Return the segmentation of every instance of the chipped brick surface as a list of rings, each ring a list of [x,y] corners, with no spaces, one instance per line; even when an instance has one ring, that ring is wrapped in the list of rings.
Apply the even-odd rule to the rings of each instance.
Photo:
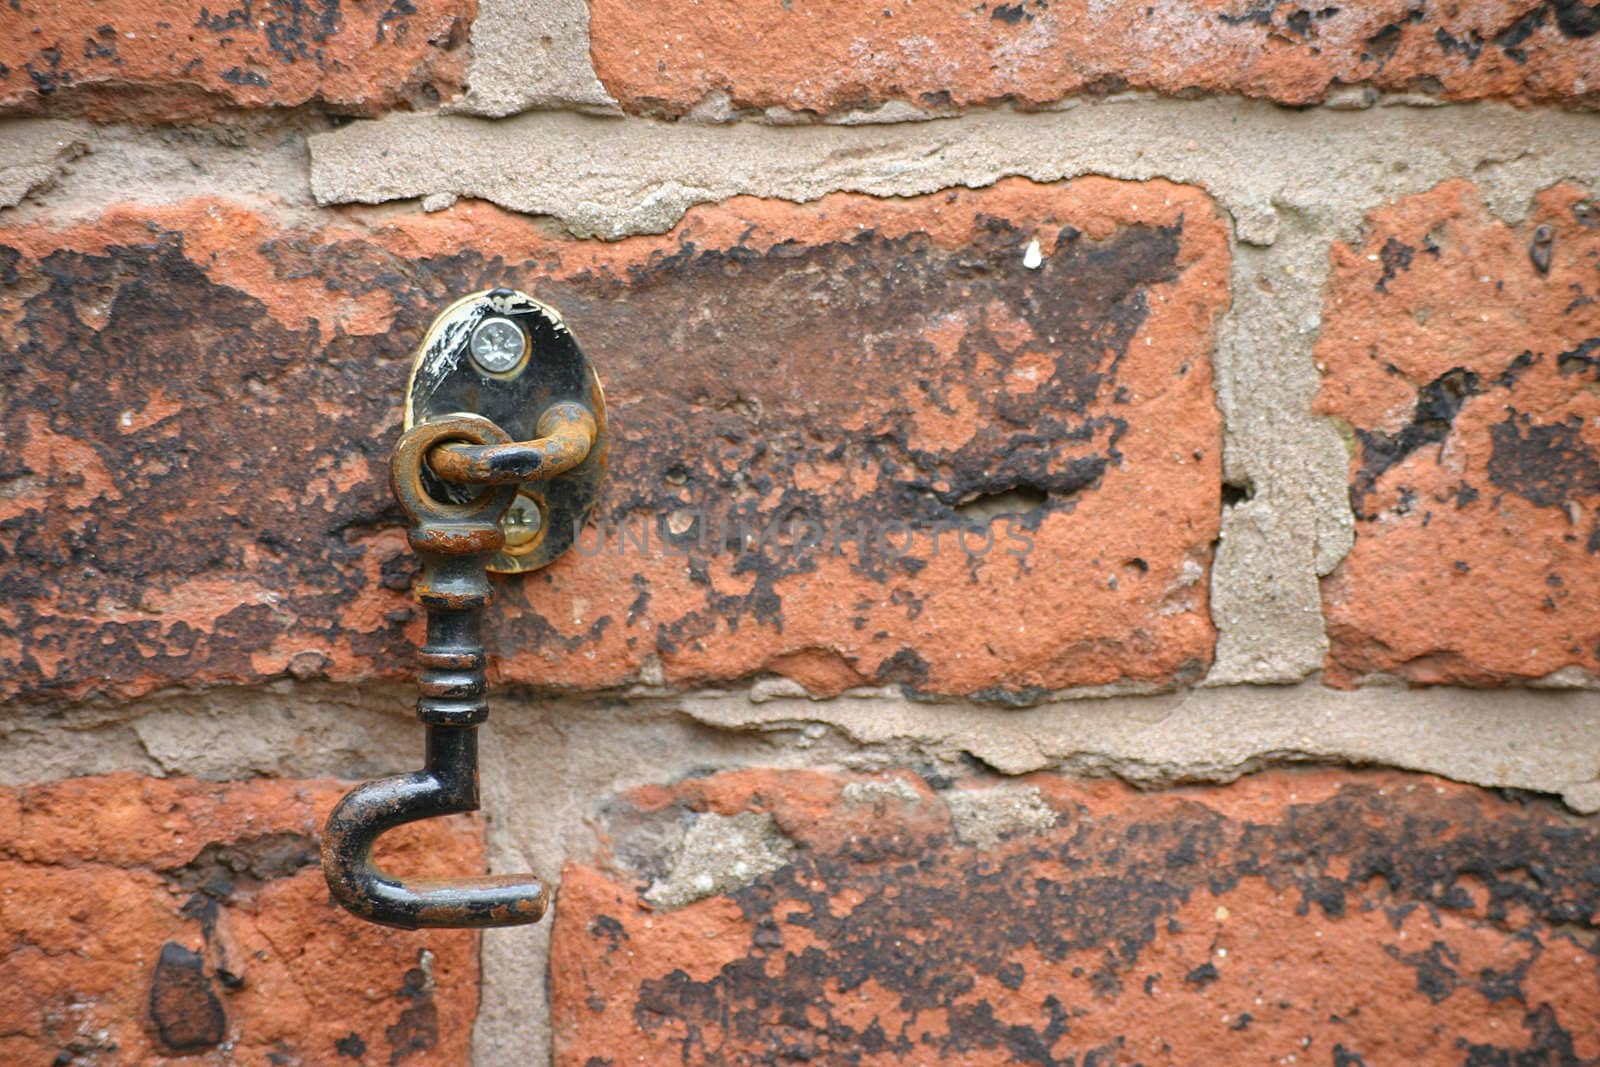
[[[1088,179],[1050,188],[1014,179],[991,188],[890,201],[842,194],[805,206],[744,199],[694,210],[673,233],[606,244],[552,238],[535,224],[481,205],[288,230],[226,202],[116,211],[79,229],[15,228],[0,239],[0,347],[5,356],[5,495],[0,498],[0,675],[9,694],[140,692],[175,684],[322,676],[346,680],[408,675],[421,624],[407,591],[416,570],[385,481],[410,352],[433,315],[458,294],[495,284],[519,286],[560,308],[607,382],[614,438],[600,525],[546,573],[498,584],[486,631],[500,679],[571,688],[608,687],[642,677],[689,685],[778,672],[821,692],[892,682],[927,691],[1011,695],[1127,680],[1164,684],[1200,675],[1212,652],[1206,581],[1219,518],[1219,420],[1211,387],[1211,321],[1227,303],[1227,236],[1210,202],[1191,187]],[[794,519],[826,524],[821,546],[796,548]]]
[[[1316,410],[1339,418],[1349,434],[1356,545],[1322,588],[1331,641],[1326,678],[1344,687],[1380,672],[1424,683],[1488,684],[1537,678],[1569,668],[1600,672],[1600,366],[1600,209],[1583,190],[1566,184],[1539,195],[1526,222],[1512,226],[1489,217],[1470,183],[1456,180],[1373,213],[1361,245],[1335,245],[1317,357],[1326,371]]]
[[[639,791],[609,806],[610,850],[598,864],[568,866],[557,903],[551,973],[558,1066],[635,1063],[1030,1064],[1050,1065],[1291,1063],[1436,1065],[1593,1062],[1600,1054],[1600,971],[1593,933],[1600,877],[1591,860],[1600,830],[1548,804],[1391,772],[1274,772],[1228,786],[1142,794],[1119,785],[1030,778],[1056,822],[1014,829],[986,848],[955,840],[947,795],[907,772],[870,780],[813,772],[742,771]],[[648,909],[640,891],[670,860],[661,831],[699,813],[768,812],[797,846],[791,863],[740,888],[668,912]]]
[[[477,937],[470,931],[405,932],[366,924],[340,911],[330,900],[317,863],[317,831],[345,787],[326,781],[195,782],[115,775],[0,790],[0,1061],[9,1064],[276,1064],[356,1062],[402,1064],[465,1063],[478,997]],[[485,866],[481,823],[460,817],[396,830],[379,846],[380,864],[405,873],[455,875]]]
[[[1453,100],[1492,99],[1591,106],[1595,102],[1600,51],[1600,10],[1579,0],[1503,0],[1447,5],[1394,0],[1329,6],[1235,0],[1147,5],[1035,0],[1003,3],[894,2],[868,5],[838,0],[748,3],[741,0],[673,0],[645,5],[621,0],[593,0],[590,26],[595,69],[608,89],[630,110],[681,115],[716,93],[736,108],[784,108],[821,114],[898,100],[935,110],[1008,101],[1038,106],[1078,94],[1144,90],[1175,94],[1234,93],[1295,105],[1317,103],[1342,86],[1356,84]]]
[[[0,111],[58,115],[84,114],[106,120],[159,122],[189,120],[233,109],[319,105],[343,114],[371,115],[394,107],[433,103],[458,93],[465,64],[464,36],[476,6],[473,0],[371,0],[207,5],[189,0],[161,0],[58,3],[53,0],[15,0],[6,12],[0,42]]]

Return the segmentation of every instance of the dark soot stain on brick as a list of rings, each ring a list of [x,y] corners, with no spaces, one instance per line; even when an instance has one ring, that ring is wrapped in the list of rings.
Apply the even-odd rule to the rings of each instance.
[[[287,632],[314,636],[381,663],[404,664],[410,656],[401,618],[373,633],[344,626],[344,610],[363,589],[364,532],[402,523],[383,478],[397,429],[390,409],[404,388],[407,355],[435,311],[456,295],[502,275],[476,254],[407,263],[372,245],[286,236],[262,246],[280,279],[319,277],[330,290],[356,296],[380,292],[396,307],[394,328],[386,335],[360,337],[318,325],[287,329],[257,299],[209,279],[186,255],[182,233],[159,232],[147,242],[112,246],[100,255],[62,249],[3,281],[28,291],[0,295],[17,303],[16,343],[0,352],[0,370],[9,384],[3,403],[4,478],[43,481],[45,503],[0,523],[0,585],[6,587],[21,651],[0,661],[0,672],[16,695],[30,696],[69,686],[150,680],[181,684],[198,673],[254,681],[251,653],[269,648]],[[210,623],[155,613],[108,620],[105,605],[146,605],[187,580],[213,576],[243,576],[280,596],[276,605],[243,604]],[[308,490],[325,472],[364,461],[372,475],[346,491]],[[72,449],[69,462],[29,467],[21,453],[49,442]],[[157,401],[174,413],[149,425],[125,426]]]
[[[0,370],[13,385],[4,401],[5,477],[42,479],[49,502],[5,521],[0,566],[21,643],[0,665],[16,696],[41,695],[64,687],[181,684],[194,678],[256,680],[252,656],[291,636],[350,648],[359,661],[402,669],[410,657],[400,615],[370,633],[344,626],[345,609],[364,591],[368,532],[401,524],[383,477],[394,438],[392,400],[402,392],[409,353],[435,312],[460,293],[540,275],[541,295],[564,309],[611,380],[626,381],[639,398],[619,420],[608,489],[610,520],[672,511],[680,495],[723,506],[726,529],[761,528],[800,514],[848,523],[954,521],[967,498],[1023,490],[1048,495],[1027,523],[1099,485],[1126,428],[1116,388],[1119,364],[1147,314],[1147,289],[1176,278],[1180,227],[1127,226],[1099,242],[1063,226],[1057,250],[1037,272],[1021,267],[1016,251],[1029,234],[1005,219],[983,218],[975,240],[949,250],[920,235],[889,239],[872,232],[812,246],[787,241],[767,250],[682,248],[620,277],[599,271],[555,280],[544,263],[509,264],[474,251],[408,260],[363,240],[329,242],[312,232],[276,236],[259,247],[279,281],[314,279],[346,300],[370,295],[395,307],[393,329],[377,337],[281,323],[261,300],[213,281],[187,256],[182,233],[163,232],[95,254],[62,249],[5,276],[19,306],[13,346],[0,354]],[[105,619],[104,604],[143,605],[190,580],[245,575],[279,600],[239,605],[211,623],[158,614]],[[705,616],[783,623],[775,582],[815,561],[753,552],[737,564],[755,577],[748,593],[725,595],[706,585]],[[528,651],[595,640],[599,632],[565,639],[537,611],[523,611],[493,629],[500,645]],[[915,413],[978,405],[970,441],[919,445]],[[865,467],[877,482],[871,492],[797,488],[794,473],[800,463]],[[1015,361],[1045,351],[1054,372],[1030,393],[995,387]],[[891,414],[882,431],[864,435],[848,428],[865,395],[886,400]],[[955,313],[967,320],[953,360],[934,350],[927,328]],[[307,490],[322,473],[363,461],[371,475],[345,491]],[[810,388],[799,401],[770,353],[805,353]],[[1027,354],[988,319],[996,303],[1038,338]],[[50,443],[75,450],[72,462],[33,470],[20,456]],[[694,614],[661,627],[662,641],[692,640],[705,621]],[[174,411],[153,424],[118,429],[158,398]],[[860,569],[883,582],[899,575],[893,561],[867,557]],[[379,561],[385,586],[404,579],[388,558]],[[691,544],[687,566],[705,570]],[[0,247],[0,266],[21,255]]]
[[[169,941],[162,946],[152,978],[148,1002],[149,1013],[161,1042],[170,1049],[180,1052],[194,1051],[214,1046],[222,1041],[226,1033],[226,1015],[207,975],[200,955],[175,942]]]
[[[1376,515],[1365,511],[1365,501],[1385,472],[1425,445],[1442,443],[1447,437],[1456,416],[1467,401],[1479,392],[1479,375],[1464,368],[1453,368],[1419,389],[1412,420],[1399,432],[1394,434],[1357,428],[1355,432],[1362,445],[1362,460],[1351,486],[1351,505],[1357,519],[1373,519]]]
[[[1119,365],[1148,312],[1147,289],[1176,278],[1181,227],[1129,226],[1098,243],[1064,227],[1058,250],[1035,272],[1020,266],[1016,252],[1029,236],[1007,220],[987,218],[973,242],[950,250],[921,235],[889,239],[872,232],[811,246],[788,241],[765,251],[684,247],[621,278],[596,274],[547,285],[548,297],[583,327],[586,347],[609,355],[607,371],[640,394],[617,425],[607,517],[618,524],[680,508],[684,499],[723,505],[720,514],[674,541],[692,568],[705,565],[707,538],[742,529],[758,531],[797,516],[853,524],[955,522],[966,499],[1024,489],[1049,495],[1028,522],[1098,486],[1127,427],[1114,395]],[[707,587],[706,614],[783,624],[777,581],[816,566],[810,555],[763,551],[741,556],[734,571],[754,576],[748,593],[724,596]],[[995,302],[1025,322],[1054,361],[1053,373],[1031,393],[1010,393],[997,386],[1027,347],[1005,340],[985,309]],[[952,415],[960,405],[976,405],[972,440],[945,447],[918,447],[916,413],[930,409]],[[796,485],[795,468],[832,466],[870,471],[876,487],[862,494],[842,485],[803,489]],[[927,335],[951,313],[969,320],[953,357],[939,353]],[[885,402],[892,412],[885,428],[866,435],[852,428],[865,396]],[[771,353],[804,353],[808,387],[796,401],[790,372]],[[894,562],[869,555],[859,560],[859,571],[885,582],[896,575]],[[662,627],[669,641],[694,640],[696,619]],[[671,330],[670,349],[638,342]]]
[[[687,1061],[709,1053],[700,1036],[709,1030],[772,1056],[851,1063],[870,1053],[958,1058],[980,1050],[1006,1050],[1016,1061],[1064,1067],[1079,1061],[1055,1049],[1067,1031],[1072,1008],[1052,994],[1038,999],[1032,1023],[1000,1022],[988,1000],[969,1000],[980,976],[1013,988],[1012,956],[1029,949],[1050,962],[1089,952],[1099,961],[1090,978],[1097,995],[1118,996],[1128,982],[1139,988],[1141,955],[1197,892],[1225,896],[1247,877],[1299,896],[1298,912],[1383,911],[1397,924],[1413,909],[1482,909],[1479,921],[1510,926],[1514,937],[1600,956],[1591,929],[1600,901],[1599,828],[1568,823],[1540,802],[1489,814],[1468,794],[1435,801],[1431,789],[1413,793],[1350,785],[1328,799],[1291,806],[1275,824],[1235,821],[1195,803],[1149,821],[1075,813],[1071,832],[1020,840],[998,851],[980,852],[906,834],[851,839],[834,852],[801,851],[793,863],[732,895],[754,929],[802,927],[810,944],[796,954],[754,939],[746,955],[703,982],[678,971],[640,983],[633,1018],[642,1031],[669,1035]],[[1465,985],[1492,999],[1521,995],[1521,973],[1470,972],[1456,965],[1453,950],[1443,942],[1403,962],[1417,970],[1419,992],[1438,1003]],[[894,1030],[852,1025],[844,1005],[869,984],[892,998],[909,1021]],[[1529,1049],[1566,1034],[1552,1016]],[[864,899],[839,917],[832,902],[843,890]],[[1486,888],[1486,903],[1474,906],[1462,883]],[[1005,1016],[1015,1021],[1027,1000],[1006,1003]],[[1216,977],[1202,968],[1188,976],[1198,986]],[[1194,857],[1194,863],[1169,863],[1177,851]],[[766,964],[773,955],[782,960],[781,976]]]

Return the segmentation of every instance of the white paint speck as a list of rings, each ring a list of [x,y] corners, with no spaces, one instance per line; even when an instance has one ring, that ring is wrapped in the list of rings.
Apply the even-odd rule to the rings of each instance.
[[[1024,267],[1031,270],[1037,270],[1042,266],[1043,257],[1040,245],[1037,239],[1032,239],[1024,250],[1023,261]]]

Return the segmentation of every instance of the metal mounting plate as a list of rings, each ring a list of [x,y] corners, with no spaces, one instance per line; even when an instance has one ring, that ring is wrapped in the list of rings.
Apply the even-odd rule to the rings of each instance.
[[[468,413],[491,419],[515,440],[534,440],[540,416],[554,403],[573,401],[592,410],[597,428],[594,444],[584,462],[563,474],[523,485],[501,525],[508,538],[507,548],[496,555],[487,569],[502,574],[524,573],[547,565],[569,548],[594,509],[606,464],[609,440],[604,399],[599,379],[557,311],[516,290],[502,288],[470,294],[451,305],[434,320],[415,355],[406,394],[405,429],[447,414]],[[438,499],[465,503],[482,489],[444,482],[423,464],[425,489]],[[506,323],[520,331],[525,346],[520,354],[515,351],[516,337]],[[537,510],[538,528],[529,530],[528,516]]]

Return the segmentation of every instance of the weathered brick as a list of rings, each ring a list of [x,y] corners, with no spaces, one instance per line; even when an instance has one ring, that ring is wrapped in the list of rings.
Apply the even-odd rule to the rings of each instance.
[[[1349,433],[1355,548],[1322,587],[1331,643],[1325,676],[1334,685],[1349,686],[1374,673],[1395,674],[1415,682],[1485,684],[1536,678],[1567,668],[1600,671],[1600,356],[1600,208],[1579,188],[1565,184],[1539,195],[1526,222],[1511,226],[1489,217],[1470,183],[1457,180],[1374,212],[1359,245],[1336,244],[1316,355],[1325,372],[1316,410],[1339,418]]]
[[[204,1062],[265,1064],[346,1062],[464,1063],[479,995],[476,935],[469,931],[401,932],[357,921],[332,904],[317,864],[317,831],[345,787],[326,781],[197,782],[119,775],[0,790],[0,1061],[10,1064],[164,1064],[202,1052],[224,1056]],[[447,876],[484,868],[482,825],[473,817],[403,827],[382,839],[379,860],[396,871]]]
[[[736,108],[778,107],[823,113],[899,100],[937,109],[1011,101],[1035,107],[1078,94],[1144,90],[1175,94],[1236,93],[1299,106],[1317,102],[1342,85],[1359,85],[1455,100],[1486,99],[1592,105],[1600,88],[1600,14],[1580,0],[1500,0],[1450,5],[1393,0],[1326,6],[1251,0],[1208,0],[1186,4],[1098,4],[1083,0],[1020,0],[1016,3],[935,3],[900,0],[877,5],[825,0],[754,4],[732,0],[677,0],[643,5],[624,0],[593,0],[590,26],[595,69],[608,89],[630,110],[678,115],[718,92]]]
[[[1115,1064],[1331,1063],[1336,1065],[1588,1062],[1600,1055],[1600,969],[1591,925],[1600,901],[1600,874],[1591,860],[1600,828],[1545,802],[1505,797],[1420,776],[1350,771],[1274,772],[1231,785],[1144,793],[1119,785],[1033,776],[1022,789],[929,782],[903,771],[874,778],[752,770],[642,790],[609,803],[609,848],[596,864],[568,865],[553,928],[551,975],[557,1065],[612,1063]],[[740,813],[765,813],[792,844],[788,863],[672,911],[649,907],[643,892],[690,858],[671,828]]]
[[[399,106],[434,103],[459,91],[464,71],[466,28],[475,10],[475,0],[361,0],[348,4],[325,0],[306,3],[206,4],[190,0],[107,1],[59,4],[53,0],[14,0],[6,14],[0,41],[0,111],[55,115],[82,114],[105,120],[156,122],[188,120],[234,109],[320,105],[338,113],[368,115]]]
[[[1220,510],[1219,426],[1209,360],[1212,319],[1227,300],[1227,233],[1210,201],[1193,188],[1088,179],[1057,187],[1012,180],[989,189],[890,201],[842,194],[807,206],[747,199],[695,210],[673,233],[602,244],[551,237],[535,223],[482,205],[287,230],[224,202],[118,211],[76,229],[16,228],[0,242],[0,338],[9,386],[2,404],[8,493],[0,498],[1,676],[9,693],[143,691],[164,685],[322,675],[345,680],[408,674],[420,627],[406,592],[416,568],[384,479],[412,345],[453,296],[497,283],[523,287],[561,309],[607,381],[615,438],[600,530],[546,573],[500,584],[487,631],[501,679],[564,687],[603,687],[651,676],[686,685],[781,672],[825,693],[867,682],[966,693],[1195,677],[1212,655],[1206,581]],[[889,529],[892,549],[848,539],[795,553],[788,531],[758,551],[740,551],[738,529],[765,530],[799,515],[849,531]],[[965,551],[948,531],[934,553],[933,527],[975,522]],[[644,527],[652,545],[618,552],[619,531]],[[1032,508],[1010,528],[981,509]]]

